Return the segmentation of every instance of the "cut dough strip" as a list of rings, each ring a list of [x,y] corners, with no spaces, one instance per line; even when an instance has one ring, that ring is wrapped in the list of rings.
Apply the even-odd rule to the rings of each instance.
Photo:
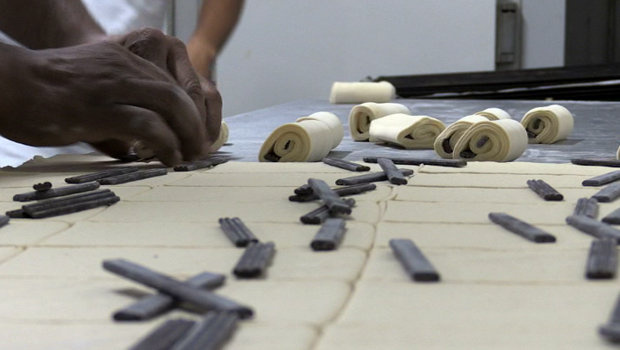
[[[319,161],[326,157],[331,150],[339,145],[343,138],[344,133],[342,124],[339,118],[331,112],[318,112],[306,117],[298,118],[294,123],[287,123],[275,129],[262,145],[259,154],[259,161],[264,162],[308,162]]]
[[[501,119],[503,120],[479,122],[471,126],[459,140],[455,146],[453,154],[455,158],[462,158],[474,161],[496,161],[503,162],[515,160],[523,154],[527,147],[528,142],[526,130],[519,122],[511,119]]]
[[[396,89],[391,83],[384,81],[380,82],[336,82],[332,85],[330,97],[330,103],[334,104],[357,103],[373,102],[380,103],[388,102],[394,99],[396,95]]]
[[[386,142],[400,145],[407,149],[432,149],[435,140],[440,133],[445,129],[445,125],[440,120],[426,116],[413,116],[405,114],[394,114],[372,121],[370,128],[370,138],[374,140]]]
[[[349,119],[348,120],[351,136],[354,141],[368,141],[370,136],[369,131],[371,122],[376,119],[384,117],[388,115],[401,113],[410,115],[411,113],[408,107],[397,103],[379,103],[369,102],[353,107],[349,115]]]
[[[529,143],[536,143],[551,144],[567,138],[573,130],[574,124],[574,119],[571,113],[565,107],[558,105],[551,105],[544,107],[538,107],[528,111],[522,119],[521,124],[526,128],[529,139]]]
[[[508,119],[512,119],[510,115],[505,111],[503,109],[497,108],[488,108],[484,110],[479,112],[474,113],[474,115],[477,115],[482,116],[492,121],[495,120]]]
[[[485,117],[480,115],[469,115],[458,120],[449,126],[439,134],[434,143],[434,148],[436,153],[443,158],[449,159],[453,159],[453,151],[458,141],[462,136],[473,124],[490,120]]]

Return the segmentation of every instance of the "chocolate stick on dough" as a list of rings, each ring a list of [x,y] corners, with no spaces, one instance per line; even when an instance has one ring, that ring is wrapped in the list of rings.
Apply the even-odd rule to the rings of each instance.
[[[162,176],[167,174],[167,168],[156,168],[154,169],[142,170],[118,176],[108,177],[98,180],[100,184],[105,185],[114,185],[137,181],[158,176]]]
[[[324,205],[300,217],[300,221],[305,224],[309,224],[318,225],[322,224],[325,220],[331,217],[331,214],[327,206]],[[355,200],[351,198],[346,198],[345,202],[352,207],[355,205]]]
[[[106,170],[98,172],[87,174],[66,178],[65,182],[72,184],[78,184],[95,181],[108,177],[116,176],[138,171],[140,169],[137,167],[121,167],[123,168],[118,168]]]
[[[220,312],[210,312],[200,321],[193,326],[170,350],[220,350],[231,337],[237,327],[238,318],[235,314]]]
[[[586,266],[586,277],[589,279],[613,279],[616,274],[618,262],[618,255],[616,246],[617,240],[608,237],[600,239],[593,240],[590,248]]]
[[[233,312],[238,314],[242,318],[250,318],[253,314],[253,309],[239,304],[231,300],[212,293],[189,286],[177,280],[134,263],[121,259],[114,260],[107,260],[103,262],[103,267],[108,271],[158,290],[162,293],[169,295],[180,301],[187,302],[209,310]]]
[[[336,180],[336,185],[354,185],[368,183],[383,181],[389,180],[387,176],[383,171],[378,173],[373,173],[361,175],[353,177],[343,178]],[[414,174],[414,171],[409,169],[399,169],[402,175],[406,176],[410,176]]]
[[[312,178],[308,179],[308,183],[313,190],[313,193],[317,194],[323,202],[329,209],[330,212],[338,214],[344,214],[348,215],[351,214],[351,207],[342,199],[322,180],[318,179]]]
[[[336,167],[346,170],[357,172],[361,172],[370,171],[370,167],[363,165],[343,160],[339,159],[329,158],[323,158],[322,161],[325,164]]]
[[[386,175],[389,182],[395,185],[406,185],[408,182],[404,175],[399,171],[395,165],[390,159],[384,158],[379,158],[377,161]]]
[[[613,201],[620,197],[620,183],[614,183],[605,187],[591,197],[599,202],[604,203],[612,202]]]
[[[174,171],[178,172],[182,172],[191,171],[208,168],[212,168],[218,165],[223,164],[229,161],[230,157],[214,156],[208,159],[207,159],[184,164],[174,167]]]
[[[170,320],[166,321],[128,350],[168,350],[183,337],[187,334],[190,329],[194,326],[195,322],[189,320],[178,319],[174,320]]]
[[[528,187],[546,201],[563,201],[563,195],[544,181],[542,180],[528,180],[527,183]]]
[[[434,282],[440,280],[440,276],[433,266],[415,244],[410,239],[392,239],[388,242],[394,253],[411,278],[416,281],[427,282]]]
[[[147,296],[128,306],[114,313],[113,318],[118,321],[141,321],[151,319],[168,311],[173,309],[177,304],[176,300],[168,295],[159,293]],[[210,290],[217,288],[223,285],[226,277],[224,275],[205,272],[188,279],[185,283],[192,287]]]
[[[275,244],[271,242],[266,243],[255,243],[248,246],[240,258],[233,271],[234,275],[240,278],[254,278],[259,277],[265,273],[275,254]]]
[[[618,171],[614,171],[588,179],[587,179],[582,182],[582,186],[600,186],[605,185],[611,183],[620,179],[620,170]]]
[[[85,184],[72,185],[55,188],[50,189],[45,191],[37,191],[14,195],[13,200],[16,201],[23,202],[46,199],[58,197],[84,192],[91,191],[99,188],[100,184],[96,182],[83,183]]]
[[[615,343],[620,342],[620,295],[618,295],[613,309],[609,319],[607,323],[599,327],[599,334],[604,337],[608,340]]]
[[[489,213],[488,217],[493,222],[501,226],[509,231],[517,234],[535,243],[551,243],[556,242],[556,237],[542,230],[516,218],[504,213]]]
[[[345,230],[345,220],[341,218],[330,218],[325,220],[325,221],[315,236],[310,245],[313,250],[318,251],[327,251],[336,249],[342,240]]]
[[[581,215],[589,217],[593,219],[597,217],[598,211],[598,201],[594,199],[590,198],[579,198],[577,202],[574,210],[573,215]]]
[[[363,184],[342,187],[333,189],[334,192],[341,197],[360,194],[370,191],[374,190],[378,187],[376,185],[371,183]],[[289,201],[298,202],[309,202],[320,198],[312,192],[310,194],[304,195],[297,195],[289,196]]]
[[[571,163],[576,165],[591,166],[599,166],[616,167],[620,167],[620,160],[613,158],[574,158],[576,159],[571,159]]]
[[[250,244],[259,242],[259,240],[247,226],[243,222],[240,218],[237,217],[233,218],[221,218],[218,220],[222,229],[228,238],[234,243],[236,247],[246,247]]]
[[[393,164],[402,165],[422,165],[420,164],[428,165],[450,167],[463,167],[467,165],[466,161],[459,159],[436,159],[424,158],[402,157],[384,157],[392,160]],[[363,160],[368,163],[377,163],[380,157],[364,157]]]
[[[566,223],[575,228],[583,232],[591,235],[595,237],[600,239],[608,237],[615,239],[620,244],[620,231],[606,224],[594,219],[587,216],[581,215],[573,215],[566,218]]]

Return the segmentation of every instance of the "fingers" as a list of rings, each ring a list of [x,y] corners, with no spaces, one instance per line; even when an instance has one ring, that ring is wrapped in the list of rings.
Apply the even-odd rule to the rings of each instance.
[[[153,111],[135,106],[125,105],[120,105],[115,108],[112,124],[116,126],[114,133],[118,135],[124,140],[140,140],[154,152],[162,163],[168,166],[178,165],[183,159],[181,152],[181,143],[166,121],[157,113]],[[104,147],[112,145],[113,143],[102,142],[94,144]],[[104,151],[109,151],[115,149],[105,147]]]
[[[104,141],[100,142],[93,142],[89,144],[95,148],[95,149],[114,158],[121,159],[129,155],[131,147],[131,143],[124,140],[112,139]]]
[[[126,34],[118,41],[128,50],[138,56],[154,64],[160,69],[170,74],[176,82],[190,97],[194,102],[201,116],[206,116],[205,103],[205,97],[202,91],[199,79],[191,64],[186,48],[183,42],[176,38],[168,36],[156,29],[152,28],[146,28]]]
[[[193,160],[204,156],[204,144],[206,140],[206,132],[203,120],[196,108],[194,103],[182,89],[175,85],[159,81],[137,80],[127,80],[120,86],[115,86],[113,93],[117,104],[139,107],[154,112],[159,118],[176,137],[183,159],[188,160]],[[150,124],[146,123],[140,126],[145,133]],[[137,138],[146,142],[143,138]],[[130,127],[135,130],[135,126]]]
[[[206,137],[209,145],[215,142],[219,137],[222,119],[222,99],[221,95],[213,83],[201,77],[201,85],[206,97],[205,101],[207,113],[206,114],[206,127],[207,133]]]

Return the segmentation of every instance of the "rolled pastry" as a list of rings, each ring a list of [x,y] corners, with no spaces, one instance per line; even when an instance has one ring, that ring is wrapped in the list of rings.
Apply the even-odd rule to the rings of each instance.
[[[396,89],[391,83],[383,81],[381,82],[336,82],[332,85],[330,97],[330,102],[333,104],[356,103],[363,103],[368,102],[383,103],[388,102],[394,99],[396,94]]]
[[[521,156],[526,150],[528,143],[528,138],[525,129],[518,121],[510,119],[502,119],[495,121],[484,121],[473,124],[458,141],[454,148],[453,157],[456,159],[464,159],[474,161],[493,161],[502,162],[511,161]]]
[[[469,115],[458,120],[446,128],[436,139],[434,143],[434,148],[436,153],[443,158],[452,159],[453,157],[453,151],[458,141],[466,131],[468,129],[474,124],[479,122],[488,121],[486,117],[479,115]]]
[[[502,109],[498,108],[488,108],[484,110],[479,112],[476,112],[475,115],[479,115],[485,117],[489,120],[511,119],[511,117],[507,112]]]
[[[215,141],[211,147],[211,151],[216,151],[220,149],[228,140],[229,134],[229,129],[226,123],[222,120],[221,128],[220,129],[220,133],[217,140]]]
[[[389,115],[398,113],[407,114],[411,114],[409,108],[401,104],[395,103],[380,103],[369,102],[354,106],[350,113],[348,120],[351,136],[354,141],[368,141],[370,136],[369,133],[370,125],[373,120]]]
[[[536,143],[551,144],[567,138],[573,130],[574,124],[574,120],[572,114],[565,107],[555,104],[547,106],[534,108],[528,111],[522,119],[521,123],[526,129],[530,143]]]
[[[372,121],[369,132],[371,140],[383,141],[400,145],[407,149],[432,149],[434,141],[441,132],[445,129],[445,125],[439,120],[428,116],[413,116],[405,114],[394,114]]]
[[[339,145],[343,138],[344,132],[342,124],[339,118],[331,112],[318,112],[306,117],[298,118],[294,123],[287,123],[275,129],[262,145],[259,154],[259,161],[264,162],[304,162],[319,161],[325,157],[331,150]]]

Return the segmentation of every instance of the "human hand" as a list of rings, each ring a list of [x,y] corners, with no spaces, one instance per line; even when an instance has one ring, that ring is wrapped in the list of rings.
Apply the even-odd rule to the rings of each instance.
[[[32,51],[24,49],[3,49],[3,54],[13,55],[14,50],[21,50],[14,61],[2,71],[0,86],[4,100],[0,104],[0,131],[2,135],[15,141],[35,146],[56,146],[70,144],[81,141],[91,143],[116,157],[125,155],[133,141],[137,139],[144,141],[164,164],[171,165],[205,156],[208,152],[209,140],[207,136],[206,110],[208,106],[198,79],[174,61],[174,57],[166,56],[166,65],[169,61],[172,77],[157,65],[139,57],[115,42],[103,41],[95,43],[59,49]]]
[[[182,41],[174,37],[166,35],[157,29],[145,28],[114,38],[114,40],[136,55],[153,63],[163,71],[169,74],[174,80],[193,100],[203,120],[203,124],[206,128],[206,147],[210,146],[219,136],[222,117],[222,100],[219,92],[213,83],[203,76],[197,73],[190,60],[186,46]]]

